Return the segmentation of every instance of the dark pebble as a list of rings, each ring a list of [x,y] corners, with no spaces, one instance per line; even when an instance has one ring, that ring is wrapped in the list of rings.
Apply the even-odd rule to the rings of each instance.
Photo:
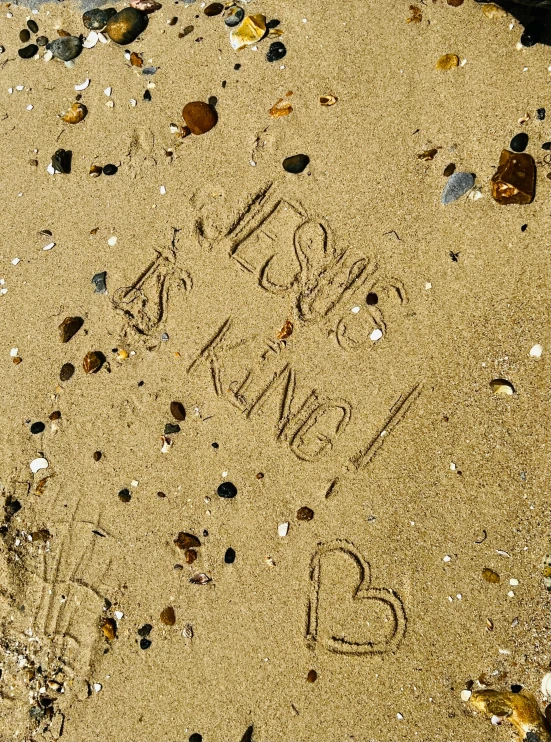
[[[149,90],[145,90],[143,97],[143,100],[148,102],[151,101],[152,97],[150,92]]]
[[[449,163],[445,168],[443,172],[444,177],[448,177],[452,175],[455,171],[457,166],[453,163]]]
[[[542,149],[547,150],[551,150],[551,142],[546,142],[542,145]]]
[[[48,46],[49,41],[48,37],[44,36],[40,36],[36,38],[36,44],[40,47]]]
[[[214,107],[217,105],[218,100],[216,96],[210,96],[208,99],[208,104]]]
[[[537,109],[536,114],[538,120],[544,120],[546,116],[546,109],[542,107]]]
[[[60,341],[64,343],[68,342],[78,331],[84,325],[84,319],[77,316],[75,317],[67,317],[59,324]]]
[[[234,66],[234,70],[238,71],[239,70],[240,70],[242,65],[240,63],[236,63]]]
[[[186,417],[186,412],[183,404],[177,401],[173,401],[170,405],[170,412],[175,419],[179,421],[184,421]]]
[[[314,515],[314,511],[310,508],[305,505],[297,510],[296,516],[298,520],[309,521],[313,519]]]
[[[27,26],[29,30],[33,33],[37,33],[39,29],[38,24],[33,20],[31,19],[27,21]]]
[[[59,376],[61,381],[68,381],[73,375],[75,371],[74,365],[70,363],[66,363],[62,365]]]
[[[237,488],[233,483],[229,482],[224,482],[219,485],[217,491],[218,495],[223,498],[232,498],[236,496],[237,492]]]
[[[83,360],[83,368],[86,374],[97,373],[101,368],[105,362],[105,356],[99,351],[89,351],[85,356]]]
[[[202,735],[198,733],[192,733],[189,738],[189,742],[202,742]]]
[[[525,28],[520,40],[523,45],[527,47],[530,47],[540,42],[542,37],[542,25],[540,21],[531,21]]]
[[[164,434],[165,436],[175,434],[181,432],[181,427],[177,424],[170,423],[166,423],[164,429]]]
[[[280,25],[280,21],[277,19],[273,19],[269,21],[266,24],[267,29],[271,29],[276,28]]]
[[[118,170],[118,167],[113,164],[108,164],[103,167],[103,174],[109,176],[116,174]]]
[[[226,551],[224,557],[224,562],[227,564],[233,564],[235,560],[236,554],[233,548],[229,547]]]
[[[267,62],[275,62],[281,60],[286,54],[286,49],[285,45],[281,42],[277,41],[270,44],[270,46],[266,55]]]
[[[290,173],[297,174],[301,173],[308,165],[310,161],[309,156],[302,154],[299,154],[283,159],[283,167],[285,171]]]
[[[219,444],[216,442],[214,442],[211,444],[212,448],[217,449],[219,448]]]
[[[71,167],[72,153],[70,150],[58,149],[52,157],[52,165],[55,171],[60,173],[69,174],[71,171]]]
[[[94,8],[85,12],[82,17],[83,23],[86,28],[92,30],[100,31],[104,29],[110,17],[116,14],[117,11],[113,8],[104,9]]]
[[[130,44],[137,39],[140,34],[144,31],[148,24],[148,18],[146,14],[139,10],[132,7],[126,7],[113,15],[109,19],[105,29],[108,36],[116,43],[122,45],[126,45]]]
[[[204,14],[209,17],[213,17],[218,15],[222,13],[224,9],[223,3],[215,2],[210,4],[204,8]]]
[[[231,9],[230,14],[226,17],[225,21],[225,25],[231,28],[238,26],[242,22],[244,18],[245,13],[242,7],[235,7]]]
[[[368,306],[372,306],[377,305],[378,301],[378,295],[374,292],[369,292],[366,297],[366,302]]]
[[[20,58],[27,59],[34,57],[38,53],[39,49],[36,44],[31,44],[18,50],[18,54]]]
[[[526,230],[528,225],[527,224],[523,224],[521,227],[521,232],[525,232]]]
[[[63,61],[69,61],[79,56],[82,50],[82,42],[79,37],[71,36],[66,36],[55,39],[47,45],[47,49],[51,51],[54,57]]]
[[[94,275],[91,280],[91,282],[95,287],[95,293],[107,294],[106,279],[106,275],[108,274],[104,271]]]
[[[131,498],[131,494],[127,488],[126,488],[119,490],[118,496],[121,501],[125,503],[126,503],[130,502]]]
[[[142,638],[139,643],[141,650],[145,650],[149,649],[152,643],[151,640],[150,640],[146,638]]]
[[[519,693],[522,691],[523,687],[522,685],[518,684],[512,684],[511,687],[511,691],[514,693]]]
[[[313,669],[308,672],[307,677],[307,681],[311,683],[314,683],[317,679],[317,672]]]
[[[99,451],[95,451],[93,455],[93,458],[95,462],[99,462],[101,460],[102,456],[102,452],[98,450]]]
[[[49,419],[52,420],[57,420],[61,418],[62,416],[60,411],[59,410],[55,410],[57,411],[53,411],[49,416]]]
[[[525,132],[521,132],[513,137],[510,142],[510,149],[515,152],[519,153],[524,151],[528,144],[529,137]]]
[[[139,636],[144,638],[149,636],[153,628],[151,624],[146,623],[140,628],[139,628],[137,632]]]
[[[30,39],[30,33],[28,29],[22,29],[19,33],[19,38],[21,42],[25,43],[29,41]]]
[[[43,422],[40,421],[33,423],[30,428],[30,431],[33,435],[42,433],[45,429],[45,425]]]

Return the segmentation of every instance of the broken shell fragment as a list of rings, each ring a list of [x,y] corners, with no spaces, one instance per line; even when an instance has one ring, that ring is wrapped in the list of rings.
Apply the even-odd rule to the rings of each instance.
[[[130,4],[132,7],[145,13],[152,13],[162,8],[162,5],[154,0],[130,0]]]
[[[189,579],[189,583],[202,585],[206,584],[211,581],[211,578],[206,575],[207,574],[202,573],[198,573],[194,575]]]
[[[324,95],[320,96],[320,103],[322,106],[329,107],[335,105],[338,100],[339,99],[335,96],[331,95]]]
[[[539,709],[538,704],[534,696],[525,692],[515,693],[508,691],[504,692],[488,689],[473,692],[468,702],[475,709],[493,717],[503,718],[510,722],[521,735],[521,739],[527,742],[551,742],[551,735],[548,730],[545,718]]]
[[[33,474],[37,473],[40,470],[48,468],[49,465],[47,459],[43,458],[37,458],[30,462],[30,468]]]
[[[551,698],[551,672],[547,672],[544,676],[542,680],[541,689],[542,694],[548,699]]]
[[[498,167],[491,179],[491,194],[495,201],[502,205],[513,204],[530,204],[534,197],[536,174],[535,162],[532,156],[526,153],[519,153],[502,150]]]
[[[281,329],[277,334],[277,340],[284,340],[288,338],[292,334],[294,326],[292,322],[288,318],[285,323]]]
[[[246,16],[240,26],[230,32],[230,44],[235,51],[238,51],[261,40],[266,32],[266,19],[264,15],[256,14],[257,15]]]
[[[84,119],[87,114],[87,109],[85,105],[81,103],[75,102],[67,112],[61,117],[63,121],[70,124],[74,124],[78,123]]]
[[[495,379],[490,382],[490,388],[494,394],[511,395],[515,394],[515,390],[511,382],[505,379]]]
[[[442,71],[450,70],[459,66],[459,57],[455,54],[445,54],[438,59],[435,66],[436,69]]]

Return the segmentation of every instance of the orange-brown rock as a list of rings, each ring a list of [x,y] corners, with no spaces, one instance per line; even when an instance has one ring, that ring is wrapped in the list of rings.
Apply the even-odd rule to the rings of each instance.
[[[536,167],[533,157],[526,153],[519,153],[503,150],[501,154],[498,167],[491,180],[491,196],[500,204],[528,204],[534,199]]]
[[[183,109],[182,114],[187,125],[193,134],[200,135],[208,132],[216,125],[218,118],[215,108],[209,104],[201,101],[189,102]]]

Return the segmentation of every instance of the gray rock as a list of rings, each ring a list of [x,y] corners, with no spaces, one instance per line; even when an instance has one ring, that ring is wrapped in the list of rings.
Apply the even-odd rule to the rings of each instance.
[[[91,282],[95,287],[95,293],[107,294],[106,278],[107,272],[103,271],[96,274],[92,277]]]
[[[441,203],[445,205],[450,203],[458,199],[470,190],[474,185],[475,179],[473,174],[468,172],[454,172],[449,178],[443,190],[441,198]]]
[[[82,50],[82,43],[80,37],[70,36],[58,38],[48,44],[47,47],[52,53],[54,57],[63,61],[69,61],[79,56]]]

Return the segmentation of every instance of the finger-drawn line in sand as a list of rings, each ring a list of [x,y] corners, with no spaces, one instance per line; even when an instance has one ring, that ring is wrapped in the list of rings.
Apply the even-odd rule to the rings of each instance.
[[[172,290],[180,288],[187,294],[191,291],[193,284],[191,276],[188,272],[180,268],[177,263],[178,252],[177,243],[177,235],[180,229],[174,228],[170,248],[163,250],[156,250],[157,256],[139,275],[130,286],[120,288],[115,291],[112,301],[115,308],[123,312],[126,321],[127,329],[136,331],[138,335],[148,337],[158,330],[165,318],[168,305],[169,295]]]
[[[422,382],[418,382],[405,396],[401,395],[390,411],[389,416],[384,424],[365,446],[360,449],[350,458],[344,474],[334,479],[329,486],[326,492],[326,499],[338,493],[339,487],[346,478],[366,469],[392,432],[404,418],[421,394],[423,386]]]
[[[371,586],[371,572],[370,565],[352,543],[342,540],[336,540],[329,543],[319,545],[311,561],[310,568],[310,591],[308,604],[305,636],[309,647],[313,649],[318,645],[331,652],[350,655],[378,654],[396,651],[403,639],[407,626],[407,619],[403,603],[397,594],[391,589]],[[320,607],[320,593],[323,577],[322,565],[324,556],[332,553],[341,553],[351,560],[358,573],[357,585],[352,596],[352,601],[368,600],[381,602],[391,611],[393,622],[392,634],[384,640],[375,641],[370,639],[368,633],[364,641],[353,641],[343,636],[332,635],[331,631],[327,637],[318,637]]]

